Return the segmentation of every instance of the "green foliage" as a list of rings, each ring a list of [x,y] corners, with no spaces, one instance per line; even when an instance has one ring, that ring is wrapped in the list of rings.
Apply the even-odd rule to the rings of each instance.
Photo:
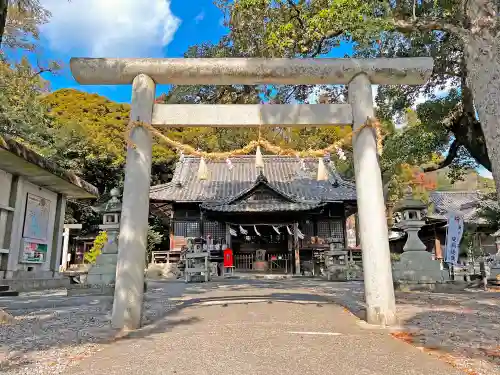
[[[97,257],[100,255],[103,248],[107,242],[108,241],[108,237],[106,232],[105,231],[101,231],[95,239],[92,247],[89,251],[85,253],[84,257],[84,261],[87,263],[91,264],[95,264]]]
[[[434,70],[431,79],[423,86],[380,86],[376,99],[379,119],[389,123],[395,120],[406,120],[408,107],[416,106],[419,126],[394,133],[386,140],[388,157],[400,162],[415,163],[424,163],[426,167],[436,169],[448,165],[453,165],[449,170],[451,179],[460,179],[463,169],[474,167],[479,163],[489,170],[490,165],[481,128],[475,119],[475,111],[471,101],[461,94],[468,91],[465,66],[462,60],[464,48],[463,39],[445,27],[441,29],[436,24],[466,28],[464,8],[458,0],[444,2],[426,1],[397,1],[317,0],[218,0],[218,4],[225,14],[232,48],[241,51],[241,56],[276,57],[314,57],[327,54],[340,57],[335,49],[343,43],[350,41],[354,42],[353,53],[354,57],[397,57],[430,56],[434,58]],[[277,98],[289,100],[305,101],[319,86],[278,87]],[[333,103],[345,100],[345,89],[338,86],[320,86]],[[443,160],[442,155],[446,153],[452,141],[457,141],[457,151],[450,160]],[[429,99],[425,103],[417,105],[425,94]],[[390,165],[385,172],[390,175],[394,170]],[[436,91],[441,91],[443,97],[436,97]],[[450,87],[458,88],[447,94]]]
[[[50,118],[47,116],[45,108],[39,99],[44,90],[45,84],[44,80],[33,70],[27,59],[23,59],[20,63],[11,65],[6,61],[0,59],[0,98],[0,132],[14,137],[33,145],[41,151],[50,146],[51,140]]]
[[[396,253],[390,253],[391,262],[395,263],[396,262],[400,261],[401,255],[402,254]]]
[[[154,227],[150,225],[148,227],[147,237],[146,262],[147,264],[151,258],[152,254],[152,252],[155,248],[158,245],[162,243],[164,236],[160,232],[156,231]]]
[[[21,48],[29,50],[34,50],[39,39],[39,27],[47,22],[50,17],[50,13],[41,5],[40,0],[0,0],[0,12],[7,11],[7,15],[3,14],[0,15],[0,20],[7,18],[5,24],[0,23],[0,47]]]
[[[484,194],[481,201],[479,210],[477,212],[477,217],[485,220],[487,225],[491,227],[494,231],[500,228],[500,209],[495,192],[489,192]]]
[[[149,253],[159,244],[163,241],[163,235],[160,233],[154,230],[152,226],[148,226],[147,239],[147,252]]]

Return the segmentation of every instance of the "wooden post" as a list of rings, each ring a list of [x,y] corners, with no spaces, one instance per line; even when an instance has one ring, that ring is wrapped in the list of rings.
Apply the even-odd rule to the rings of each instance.
[[[226,244],[227,248],[231,248],[231,241],[230,226],[227,222],[226,225]]]
[[[298,237],[298,224],[296,221],[293,226],[293,246],[295,257],[295,272],[296,276],[301,274],[300,261],[300,253]]]

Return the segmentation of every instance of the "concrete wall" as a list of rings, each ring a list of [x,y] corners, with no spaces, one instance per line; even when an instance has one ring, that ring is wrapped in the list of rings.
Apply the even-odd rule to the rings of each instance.
[[[35,185],[18,176],[13,176],[0,170],[0,235],[4,233],[0,248],[4,248],[0,265],[0,284],[6,284],[20,291],[41,288],[62,286],[67,281],[60,278],[58,270],[60,262],[62,243],[62,237],[66,199],[62,195]],[[22,258],[24,243],[23,233],[26,209],[28,193],[46,199],[49,203],[48,228],[46,237],[47,251],[45,260],[40,263],[27,263]]]
[[[0,169],[0,270],[5,268],[8,260],[9,246],[7,235],[9,229],[7,228],[9,216],[11,216],[13,212],[10,206],[10,194],[12,182],[12,175]]]

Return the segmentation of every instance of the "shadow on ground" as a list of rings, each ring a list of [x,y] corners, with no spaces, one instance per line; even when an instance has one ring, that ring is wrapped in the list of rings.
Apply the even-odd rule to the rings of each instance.
[[[167,282],[153,281],[149,282],[144,304],[143,328],[126,335],[121,334],[110,328],[110,318],[112,298],[83,297],[72,300],[70,305],[64,304],[65,299],[58,296],[53,305],[42,308],[30,307],[19,309],[11,309],[4,304],[6,310],[16,317],[16,324],[0,326],[0,352],[9,352],[8,360],[0,358],[0,372],[34,365],[38,362],[66,356],[68,364],[97,351],[99,346],[132,338],[145,338],[149,336],[168,332],[175,327],[192,325],[199,320],[179,318],[179,313],[185,308],[217,303],[222,308],[231,303],[278,303],[304,303],[321,304],[334,303],[343,306],[359,318],[364,319],[365,309],[363,284],[359,282],[327,282],[316,280],[293,280],[229,280],[195,284],[172,281]],[[409,293],[397,292],[398,312],[404,331],[411,333],[411,344],[424,347],[428,351],[438,350],[445,353],[485,361],[494,366],[499,366],[500,326],[498,318],[500,314],[500,293],[467,292],[450,294],[438,293]],[[491,371],[482,373],[490,375],[497,374]],[[31,305],[37,299],[30,299]],[[223,296],[210,296],[215,293]]]
[[[194,284],[185,284],[181,282],[163,282],[151,281],[148,285],[148,291],[145,296],[144,304],[143,327],[136,331],[123,335],[110,327],[112,297],[78,297],[66,298],[59,296],[52,299],[41,308],[36,308],[37,298],[27,298],[26,303],[13,300],[12,304],[22,308],[10,309],[8,303],[3,302],[4,309],[17,318],[15,324],[0,326],[0,353],[6,353],[2,359],[0,355],[0,371],[8,371],[36,364],[41,361],[50,361],[50,358],[60,356],[56,352],[69,350],[67,361],[77,360],[96,350],[97,346],[131,338],[143,338],[156,334],[164,333],[179,325],[188,325],[198,322],[194,319],[181,319],[171,316],[185,308],[212,303],[220,303],[222,309],[227,304],[236,302],[253,304],[252,300],[264,300],[268,303],[313,303],[322,304],[336,302],[331,296],[315,294],[323,291],[312,284],[304,282],[268,281],[256,280],[232,280],[228,281]],[[337,293],[350,294],[351,288],[337,287]],[[215,291],[223,292],[224,296],[208,297],[202,296]],[[305,293],[286,293],[291,289],[305,289]],[[80,355],[78,348],[82,348]],[[272,293],[266,290],[273,289]]]
[[[500,314],[500,295],[496,293],[470,292],[464,292],[459,294],[429,293],[397,293],[398,312],[404,332],[402,339],[429,352],[442,356],[447,360],[448,355],[462,359],[465,364],[469,358],[472,362],[482,361],[492,366],[480,373],[496,374],[500,372],[500,324],[498,318]],[[479,372],[470,372],[471,375]]]

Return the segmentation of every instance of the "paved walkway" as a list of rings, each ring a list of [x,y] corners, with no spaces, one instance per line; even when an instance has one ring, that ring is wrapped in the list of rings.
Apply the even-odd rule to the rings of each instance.
[[[217,287],[192,286],[177,300],[179,305],[173,312],[126,338],[119,339],[92,356],[81,361],[65,372],[69,375],[97,374],[142,375],[163,374],[194,375],[236,374],[241,375],[270,374],[275,375],[312,374],[316,375],[320,373],[368,375],[421,375],[426,374],[457,375],[461,372],[405,343],[394,339],[386,331],[364,328],[357,319],[343,308],[329,302],[322,293],[311,294],[311,290],[300,289],[247,287],[227,286],[221,285]]]

